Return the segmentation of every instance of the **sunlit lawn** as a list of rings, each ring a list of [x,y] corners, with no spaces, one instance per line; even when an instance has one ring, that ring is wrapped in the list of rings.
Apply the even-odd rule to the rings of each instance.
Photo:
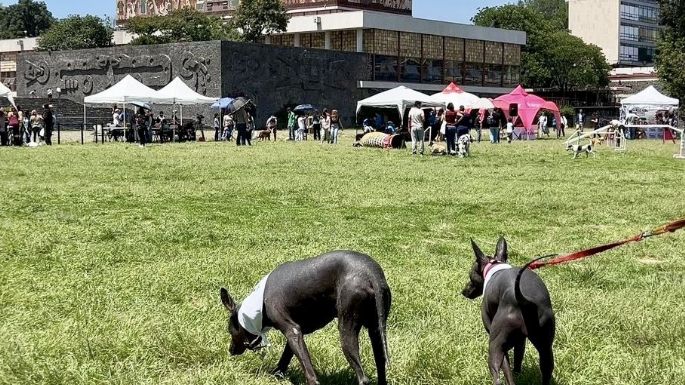
[[[392,361],[391,384],[490,384],[486,361],[487,337],[480,320],[480,301],[468,301],[460,295],[473,257],[468,240],[473,237],[489,253],[501,233],[509,239],[512,263],[520,265],[536,255],[572,251],[624,238],[685,215],[685,162],[671,158],[676,146],[654,141],[629,144],[629,151],[622,155],[603,147],[596,158],[572,160],[559,141],[474,144],[472,159],[434,157],[412,158],[408,152],[352,148],[349,137],[337,147],[315,143],[261,143],[249,149],[223,143],[173,144],[142,149],[121,143],[59,146],[31,149],[0,148],[0,384],[278,384],[268,374],[279,358],[284,340],[274,331],[266,354],[229,358],[225,314],[217,293],[223,285],[242,298],[260,278],[282,262],[312,256],[334,249],[353,249],[373,255],[385,269],[394,299],[388,332]],[[679,384],[685,377],[685,231],[621,248],[580,263],[538,271],[549,286],[558,322],[555,346],[557,384]],[[355,379],[342,354],[335,324],[306,339],[322,384],[351,384]],[[519,384],[539,384],[537,353],[529,344]],[[367,337],[363,337],[363,361],[372,379],[376,374]],[[289,381],[304,383],[298,363],[292,362]]]

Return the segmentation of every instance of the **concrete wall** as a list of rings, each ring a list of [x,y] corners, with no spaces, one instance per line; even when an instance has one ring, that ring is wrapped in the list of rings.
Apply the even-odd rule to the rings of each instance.
[[[619,60],[619,50],[620,42],[619,38],[620,22],[620,0],[569,0],[569,28],[572,35],[577,36],[587,43],[594,44],[600,47],[603,51],[609,64],[616,64]]]
[[[343,123],[350,124],[355,114],[356,101],[369,95],[366,91],[358,89],[357,81],[371,79],[370,57],[366,54],[348,53],[326,50],[294,48],[257,44],[247,44],[231,42],[222,42],[222,87],[224,95],[235,96],[241,93],[254,100],[258,107],[257,112],[258,125],[263,125],[270,114],[282,112],[287,106],[308,103],[320,107],[339,110],[344,119]]]
[[[257,103],[257,123],[261,126],[270,115],[284,111],[286,106],[307,103],[340,111],[344,122],[350,124],[355,116],[356,101],[368,96],[368,91],[358,89],[358,81],[371,79],[370,56],[363,54],[243,43],[214,41],[147,46],[128,46],[100,49],[51,52],[29,52],[18,55],[17,92],[19,96],[46,97],[49,89],[57,96],[57,88],[61,90],[59,97],[82,102],[84,97],[104,90],[130,74],[143,83],[155,89],[161,88],[178,75],[193,89],[202,94],[213,97],[246,95]],[[210,124],[213,111],[206,106],[202,108],[184,107],[184,117],[188,119],[201,112]],[[154,106],[155,111],[164,110],[168,115],[172,106]]]

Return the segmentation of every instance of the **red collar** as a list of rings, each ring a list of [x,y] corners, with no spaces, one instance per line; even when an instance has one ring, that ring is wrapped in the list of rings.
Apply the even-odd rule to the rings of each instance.
[[[490,270],[497,264],[501,263],[500,262],[495,260],[491,260],[484,268],[483,271],[483,277],[485,278]]]

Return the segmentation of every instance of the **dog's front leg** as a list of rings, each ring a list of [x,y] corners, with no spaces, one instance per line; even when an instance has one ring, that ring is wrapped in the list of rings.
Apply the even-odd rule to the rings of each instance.
[[[284,379],[290,363],[292,359],[293,355],[293,351],[288,343],[286,343],[283,353],[278,363],[276,369],[271,373],[276,377],[280,379]]]
[[[319,385],[311,360],[311,359],[305,344],[304,337],[299,327],[295,326],[291,326],[285,333],[286,338],[291,350],[298,359],[304,372],[307,383],[307,385]]]

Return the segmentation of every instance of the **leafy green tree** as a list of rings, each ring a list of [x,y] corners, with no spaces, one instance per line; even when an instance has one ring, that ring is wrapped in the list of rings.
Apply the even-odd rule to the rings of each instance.
[[[610,68],[601,50],[596,46],[586,44],[580,39],[569,34],[565,28],[560,28],[557,22],[544,16],[538,8],[544,2],[532,0],[528,3],[540,3],[534,6],[522,1],[519,4],[485,8],[479,10],[472,20],[476,25],[526,31],[528,44],[522,48],[522,69],[521,80],[528,87],[556,88],[566,91],[576,88],[588,88],[603,87],[607,85]]]
[[[173,11],[166,16],[138,16],[128,20],[125,29],[138,36],[131,43],[137,45],[161,44],[177,42],[182,42],[235,39],[236,34],[230,26],[217,17],[208,15],[191,8],[183,8]]]
[[[566,0],[520,0],[519,5],[535,10],[542,14],[555,28],[562,29],[568,29],[568,5]]]
[[[33,0],[20,0],[15,4],[5,7],[0,6],[0,38],[5,39],[27,37],[36,37],[50,28],[55,21],[53,16],[46,6],[45,2],[37,2]]]
[[[112,46],[113,30],[108,21],[92,15],[85,16],[71,16],[57,22],[48,30],[42,34],[38,40],[39,49],[44,50],[59,50],[80,49]]]
[[[685,17],[685,2],[673,0],[661,0],[661,23],[665,28],[662,32],[658,45],[656,60],[657,71],[660,79],[671,96],[676,97],[680,99],[685,98],[685,66]]]
[[[237,30],[241,31],[240,40],[250,42],[257,42],[262,36],[278,32],[285,32],[287,28],[289,17],[281,0],[242,0],[238,9],[231,22]]]

